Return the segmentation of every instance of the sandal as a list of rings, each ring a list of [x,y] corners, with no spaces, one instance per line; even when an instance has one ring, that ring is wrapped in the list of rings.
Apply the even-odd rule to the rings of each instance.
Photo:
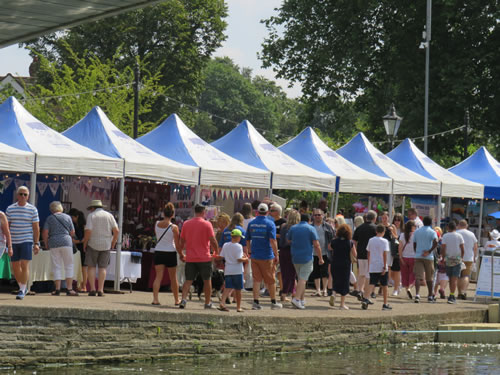
[[[100,291],[98,291],[97,294],[97,296],[102,297],[104,297],[104,293]]]
[[[60,290],[59,290],[55,289],[57,290],[52,291],[51,295],[54,296],[59,296],[60,294]]]
[[[322,293],[317,291],[315,293],[311,294],[311,296],[316,297],[321,297],[322,295]]]
[[[227,307],[223,306],[220,306],[216,308],[220,311],[226,312],[229,312],[229,309]]]
[[[239,312],[243,312],[244,311],[243,308],[240,308],[235,311]]]
[[[157,306],[158,305],[162,305],[158,302],[153,302],[150,304]]]
[[[90,291],[88,294],[88,296],[96,296],[97,295],[96,291]]]
[[[77,296],[79,295],[78,292],[74,291],[76,290],[70,289],[72,290],[67,290],[66,295],[69,296]]]

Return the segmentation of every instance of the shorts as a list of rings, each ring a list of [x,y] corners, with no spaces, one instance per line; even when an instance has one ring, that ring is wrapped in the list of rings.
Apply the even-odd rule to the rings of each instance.
[[[316,256],[314,256],[313,261],[313,268],[312,275],[313,279],[326,278],[330,277],[329,276],[328,270],[329,266],[329,263],[328,256],[324,255],[322,257],[324,261],[323,265],[319,265],[319,258]]]
[[[95,267],[102,268],[106,269],[108,267],[110,260],[110,250],[99,251],[94,249],[87,245],[85,260],[86,264],[85,265],[89,267]]]
[[[459,262],[459,264],[449,267],[451,266],[446,266],[446,273],[449,278],[453,277],[458,278],[460,277],[461,269],[461,265]]]
[[[364,276],[367,278],[371,277],[370,276],[369,271],[369,267],[368,260],[366,259],[358,259],[358,277],[360,276]]]
[[[265,284],[273,284],[276,282],[274,269],[275,269],[274,263],[274,259],[265,260],[251,259],[251,267],[254,283],[256,282],[260,283],[263,279]]]
[[[414,269],[415,279],[422,280],[426,279],[425,280],[429,282],[432,282],[434,273],[434,262],[435,261],[421,258],[416,258],[415,260]],[[424,272],[425,274],[425,279],[424,276]]]
[[[17,244],[12,244],[13,251],[13,255],[11,258],[11,262],[16,262],[22,260],[26,260],[30,261],[32,260],[33,248],[33,242],[25,242]]]
[[[383,275],[380,273],[370,273],[370,285],[376,285],[380,282],[380,286],[387,286],[388,284],[388,272],[384,272],[386,273]]]
[[[207,262],[185,262],[185,276],[186,280],[190,281],[194,281],[199,273],[203,281],[210,280],[212,276],[212,260]]]
[[[243,288],[243,274],[238,274],[240,275],[225,275],[224,280],[225,278],[225,288],[229,289],[242,290]]]
[[[465,269],[461,271],[461,277],[470,277],[472,269],[473,263],[472,261],[465,261],[463,262],[465,265]]]
[[[390,268],[391,271],[398,272],[401,270],[400,265],[400,261],[399,257],[395,257],[397,258],[393,258],[392,264]]]
[[[449,281],[449,278],[446,273],[438,272],[437,275],[436,282],[439,283],[441,281]]]
[[[304,264],[294,264],[295,269],[298,280],[303,280],[307,281],[313,270],[313,259],[309,262]]]
[[[154,258],[154,264],[157,265],[163,265],[168,268],[173,268],[177,266],[177,252],[168,251],[170,252],[162,251],[155,251]]]

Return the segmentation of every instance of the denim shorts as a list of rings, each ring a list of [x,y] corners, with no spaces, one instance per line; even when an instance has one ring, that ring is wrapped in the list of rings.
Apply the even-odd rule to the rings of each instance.
[[[224,280],[225,278],[225,288],[230,289],[240,290],[243,289],[243,274],[238,274],[240,275],[225,275]]]
[[[312,273],[313,269],[313,259],[309,262],[304,264],[294,264],[298,280],[308,280],[311,273]]]
[[[30,261],[32,260],[33,246],[33,242],[25,242],[17,244],[12,244],[13,251],[13,255],[11,258],[11,262],[14,262],[22,260],[26,260]]]
[[[449,278],[454,277],[459,278],[461,273],[461,265],[459,262],[459,264],[449,267],[451,266],[446,266],[446,273]]]

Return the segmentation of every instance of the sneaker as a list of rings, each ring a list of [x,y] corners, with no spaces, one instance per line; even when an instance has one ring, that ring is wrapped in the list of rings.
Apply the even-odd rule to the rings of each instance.
[[[448,298],[448,299],[447,303],[450,304],[456,304],[456,301],[455,296],[451,295]]]
[[[340,305],[339,310],[349,310],[349,307],[345,305],[341,306]]]
[[[383,304],[382,309],[383,310],[392,310],[392,307],[388,304]]]
[[[395,289],[392,294],[392,296],[398,296],[399,294],[399,290],[397,289]]]
[[[16,299],[21,300],[23,300],[26,294],[27,294],[27,290],[25,289],[23,290],[19,290],[18,294],[16,295]]]
[[[214,307],[212,303],[208,303],[210,304],[206,304],[204,305],[204,309],[213,309]]]
[[[372,292],[370,296],[371,298],[376,299],[377,296],[375,292]]]
[[[413,296],[410,290],[408,289],[407,291],[407,295],[410,300],[414,299],[413,298]]]
[[[362,302],[363,301],[363,297],[362,293],[358,291],[357,297],[358,301]]]
[[[414,301],[415,303],[419,303],[420,301],[420,296],[418,295],[416,295]]]
[[[252,305],[252,310],[262,310],[262,306],[258,303],[255,303],[255,301]]]
[[[441,299],[446,299],[445,292],[443,289],[439,289],[440,300]]]
[[[278,309],[282,309],[283,305],[281,303],[277,302],[276,303],[272,303],[271,305],[271,309],[273,310]]]
[[[467,298],[465,294],[458,294],[458,299],[462,300],[466,300]]]
[[[349,292],[349,295],[355,297],[356,297],[360,294],[359,293],[357,290],[353,290]]]
[[[374,304],[371,300],[367,298],[363,298],[362,302],[367,304],[368,305],[372,305]]]
[[[427,297],[429,298],[427,299],[429,303],[436,303],[436,301],[435,296],[432,295]]]
[[[330,297],[329,301],[329,305],[333,307],[335,304],[335,296],[332,294]]]
[[[363,310],[367,310],[368,308],[368,303],[366,301],[368,300],[366,299],[364,300],[363,301],[361,306]]]
[[[305,306],[300,302],[302,301],[295,299],[297,298],[293,298],[291,302],[291,303],[295,308],[300,309],[305,309]]]
[[[179,305],[179,308],[184,309],[186,307],[187,301],[183,299],[183,301],[182,299]]]

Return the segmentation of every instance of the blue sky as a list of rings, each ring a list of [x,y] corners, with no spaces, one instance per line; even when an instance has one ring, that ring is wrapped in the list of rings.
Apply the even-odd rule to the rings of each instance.
[[[215,56],[227,56],[233,59],[233,61],[241,67],[250,67],[255,75],[260,75],[270,79],[275,79],[274,72],[270,69],[261,69],[261,62],[257,59],[257,54],[261,49],[261,44],[266,36],[267,31],[264,25],[259,20],[267,18],[275,14],[274,9],[280,6],[282,0],[228,0],[227,3],[229,8],[228,25],[226,32],[228,37],[221,48],[216,51]],[[20,49],[16,45],[0,49],[0,75],[4,75],[8,73],[25,76],[29,75],[28,70],[31,59],[26,50]],[[289,97],[296,97],[301,95],[300,86],[296,84],[293,88],[288,88],[288,82],[284,80],[278,80],[277,82],[287,93]]]

